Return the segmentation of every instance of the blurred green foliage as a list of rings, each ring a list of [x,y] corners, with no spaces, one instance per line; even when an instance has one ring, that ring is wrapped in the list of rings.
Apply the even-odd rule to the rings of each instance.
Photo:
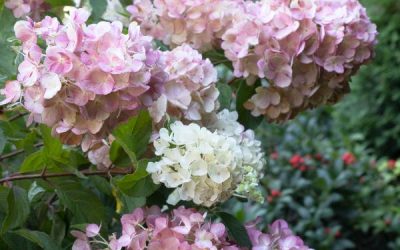
[[[265,226],[278,218],[285,218],[293,227],[297,234],[301,236],[309,246],[321,250],[364,249],[400,249],[400,187],[397,182],[400,174],[400,162],[388,164],[386,159],[377,160],[365,146],[360,142],[358,134],[344,135],[335,129],[338,121],[333,120],[328,109],[320,109],[301,116],[284,126],[280,125],[263,124],[257,131],[263,142],[269,161],[262,184],[266,202],[262,205],[232,202],[230,206],[235,208],[236,215],[244,221],[252,220],[259,216],[264,220]]]

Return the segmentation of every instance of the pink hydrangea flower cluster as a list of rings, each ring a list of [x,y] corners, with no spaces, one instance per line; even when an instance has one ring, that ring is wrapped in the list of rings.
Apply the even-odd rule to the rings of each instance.
[[[77,145],[81,144],[84,150],[101,147],[96,145],[100,141],[108,136],[112,128],[134,115],[141,109],[150,107],[159,96],[164,83],[168,76],[163,70],[164,66],[161,52],[152,48],[152,38],[141,34],[139,26],[133,23],[129,26],[128,34],[123,34],[121,22],[101,22],[97,24],[85,25],[89,13],[82,9],[73,9],[64,24],[60,24],[56,18],[47,17],[39,22],[33,22],[30,18],[26,21],[18,21],[15,25],[15,35],[22,43],[23,62],[19,65],[18,70],[17,80],[8,82],[2,93],[6,97],[2,104],[18,101],[30,112],[29,122],[43,123],[52,128],[54,134],[58,134],[63,142],[67,144]]]
[[[6,8],[12,10],[13,14],[16,18],[19,18],[30,15],[32,18],[37,19],[40,17],[40,13],[42,9],[44,6],[44,0],[6,0],[4,4]]]
[[[171,51],[164,52],[165,58],[165,70],[169,77],[164,86],[164,92],[153,105],[150,109],[153,120],[158,123],[167,115],[173,116],[181,120],[194,121],[200,121],[204,116],[216,111],[219,105],[217,100],[220,93],[215,85],[217,78],[217,71],[208,59],[204,60],[201,54],[186,44],[176,48]]]
[[[238,0],[194,1],[160,1],[139,0],[128,8],[134,19],[144,26],[147,33],[173,47],[185,43],[201,50],[218,49],[222,48],[227,58],[232,62],[235,76],[247,78],[249,85],[259,78],[265,79],[263,85],[256,90],[256,94],[244,105],[255,116],[265,115],[269,120],[278,121],[293,117],[299,112],[326,103],[333,103],[349,90],[348,82],[352,75],[373,56],[373,47],[376,42],[376,26],[370,22],[365,10],[357,0],[272,0],[250,1]]]
[[[349,90],[348,82],[350,78],[373,54],[373,46],[376,42],[376,26],[370,22],[364,9],[357,0],[301,0],[293,1],[278,0],[274,1],[247,2],[246,8],[248,18],[236,23],[224,34],[222,45],[225,51],[225,55],[233,62],[235,76],[256,76],[265,79],[269,82],[256,90],[256,94],[246,103],[245,107],[251,110],[254,116],[264,115],[271,120],[285,120],[294,116],[299,112],[326,103],[335,102],[345,93]],[[271,13],[260,20],[258,9],[266,9],[266,13]]]
[[[101,168],[112,166],[109,156],[109,134],[115,126],[133,116],[141,109],[149,109],[155,124],[161,124],[168,115],[186,121],[200,121],[218,108],[218,90],[215,86],[217,79],[217,72],[209,60],[203,60],[202,55],[188,45],[182,45],[171,51],[163,52],[152,48],[152,38],[142,35],[140,28],[136,23],[131,23],[127,35],[122,32],[122,25],[119,21],[86,25],[89,13],[82,9],[73,9],[63,24],[59,23],[56,18],[46,17],[41,22],[33,22],[30,18],[26,21],[18,21],[15,25],[15,35],[22,43],[21,53],[25,56],[18,68],[17,80],[7,82],[5,88],[0,90],[0,94],[5,96],[0,105],[20,103],[30,112],[28,123],[36,122],[45,124],[52,128],[54,135],[58,135],[65,144],[80,145],[84,151],[89,151],[88,156],[90,161]]]
[[[182,206],[171,211],[171,213],[162,213],[159,207],[154,206],[149,208],[137,208],[130,214],[123,215],[121,219],[122,231],[120,235],[113,234],[106,240],[100,236],[100,226],[93,224],[89,224],[86,228],[85,232],[77,231],[70,232],[76,239],[72,248],[74,250],[91,250],[104,249],[105,245],[110,250],[132,249],[139,250],[171,250],[175,249],[184,250],[244,250],[248,248],[238,246],[233,240],[229,238],[226,227],[221,223],[214,223],[206,220],[206,214],[198,212],[194,209],[187,209]],[[253,250],[269,249],[275,249],[284,250],[288,249],[295,250],[309,250],[300,238],[293,235],[285,221],[279,220],[270,225],[270,232],[267,234],[263,233],[256,228],[255,223],[249,223],[246,227],[250,239],[253,245]]]
[[[247,231],[253,246],[252,250],[276,249],[279,250],[313,250],[305,245],[303,241],[300,237],[293,234],[288,225],[286,221],[279,219],[281,220],[277,220],[270,225],[268,233],[263,233],[256,228],[256,222],[248,223],[246,226]]]
[[[163,41],[164,43],[173,47],[186,43],[197,49],[204,51],[215,47],[217,44],[216,38],[221,38],[226,28],[230,26],[234,20],[241,17],[243,0],[201,0],[197,1],[175,0],[157,0],[153,1],[149,0],[135,0],[133,4],[127,8],[128,12],[132,15],[132,19],[140,23],[143,28],[143,32]]]

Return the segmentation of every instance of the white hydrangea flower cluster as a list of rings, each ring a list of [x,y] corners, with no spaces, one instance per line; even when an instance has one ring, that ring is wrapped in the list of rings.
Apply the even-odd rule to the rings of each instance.
[[[226,109],[224,109],[216,115],[216,117],[212,119],[207,126],[210,130],[219,132],[227,136],[234,137],[240,146],[242,155],[241,156],[242,165],[250,166],[256,170],[259,174],[261,179],[263,173],[263,169],[266,163],[264,158],[264,154],[261,148],[261,142],[255,139],[255,135],[253,130],[245,130],[244,126],[238,122],[238,112],[231,112]]]
[[[162,128],[159,133],[159,138],[154,141],[155,154],[160,157],[159,161],[149,163],[147,169],[155,183],[163,183],[167,188],[176,188],[170,195],[167,202],[171,204],[176,204],[181,200],[192,201],[198,205],[211,206],[216,203],[225,201],[232,195],[244,179],[243,176],[249,172],[248,167],[254,169],[253,173],[260,173],[264,165],[264,156],[260,147],[260,142],[254,139],[254,133],[247,131],[237,121],[237,114],[224,110],[217,115],[210,124],[210,129],[193,123],[186,125],[178,121],[171,124],[170,129]],[[255,197],[253,193],[255,184],[247,184],[248,189],[242,187],[240,193],[249,197]],[[253,178],[257,183],[259,178]],[[247,183],[250,178],[245,178]]]

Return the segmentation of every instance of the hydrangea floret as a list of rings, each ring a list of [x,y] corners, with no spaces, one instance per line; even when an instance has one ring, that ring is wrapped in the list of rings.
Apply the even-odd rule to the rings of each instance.
[[[201,121],[204,117],[209,115],[217,110],[219,106],[218,101],[219,92],[215,85],[217,81],[217,71],[208,59],[203,59],[201,54],[186,44],[169,51],[164,52],[165,62],[165,71],[168,75],[168,79],[164,86],[164,90],[160,97],[155,101],[150,109],[150,113],[156,123],[166,120],[167,115],[183,121]]]
[[[19,18],[29,16],[36,20],[40,18],[40,14],[45,6],[45,4],[44,0],[7,0],[4,2],[4,6],[9,9],[13,12],[14,17]]]

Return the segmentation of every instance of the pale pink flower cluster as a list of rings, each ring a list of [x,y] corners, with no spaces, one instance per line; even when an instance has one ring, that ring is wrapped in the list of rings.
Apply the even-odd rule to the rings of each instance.
[[[164,66],[161,52],[152,49],[152,38],[141,34],[139,26],[133,23],[129,26],[128,34],[123,34],[121,22],[100,22],[96,24],[85,25],[89,13],[82,9],[73,9],[64,24],[60,24],[56,18],[46,17],[41,22],[25,21],[18,21],[15,25],[15,35],[22,43],[23,62],[19,65],[18,70],[17,80],[8,82],[1,92],[6,97],[1,104],[5,104],[21,100],[22,104],[30,113],[28,121],[33,122],[43,123],[52,128],[54,134],[58,134],[63,142],[67,144],[77,145],[81,144],[84,151],[92,148],[100,150],[91,154],[90,159],[97,159],[105,150],[102,140],[108,136],[112,128],[134,115],[141,109],[150,107],[159,96],[164,83],[168,76],[163,70]],[[39,46],[39,42],[44,43],[44,50]]]
[[[187,121],[201,121],[203,117],[212,113],[217,109],[219,92],[215,85],[217,78],[217,72],[209,60],[203,60],[202,55],[188,45],[182,45],[171,51],[163,52],[152,48],[152,38],[141,34],[140,27],[135,23],[131,23],[127,35],[122,32],[123,27],[120,22],[100,22],[96,24],[86,24],[89,13],[82,9],[73,9],[63,24],[59,23],[56,18],[46,17],[41,22],[33,22],[30,18],[26,21],[18,21],[15,25],[15,35],[22,43],[23,62],[19,65],[17,80],[7,82],[5,88],[0,90],[0,94],[6,97],[0,104],[21,103],[30,113],[28,123],[35,122],[46,124],[53,129],[53,134],[58,135],[65,144],[80,145],[84,151],[90,150],[88,156],[90,161],[101,168],[110,167],[109,150],[109,143],[105,140],[115,126],[135,115],[139,110],[148,108],[155,123],[160,125],[168,116]],[[38,46],[41,41],[44,48]]]
[[[208,59],[204,60],[201,54],[186,44],[176,48],[171,51],[164,52],[165,60],[165,72],[169,75],[168,80],[165,84],[163,93],[149,110],[155,122],[159,123],[167,114],[181,120],[194,121],[200,121],[206,115],[215,111],[218,107],[218,100],[219,92],[215,85],[217,78],[217,71]]]
[[[160,208],[154,206],[149,208],[137,208],[130,214],[123,215],[121,219],[122,231],[119,237],[115,234],[111,235],[106,242],[100,245],[96,245],[96,241],[104,241],[99,237],[95,237],[99,235],[100,227],[93,224],[87,225],[86,232],[72,231],[72,234],[77,238],[72,248],[74,250],[104,249],[104,246],[108,246],[108,249],[113,250],[130,249],[141,250],[145,249],[150,250],[167,250],[165,249],[196,250],[208,249],[213,250],[221,249],[230,250],[239,249],[236,245],[229,242],[225,226],[221,223],[215,223],[207,222],[205,218],[205,214],[198,212],[194,209],[188,209],[181,207],[173,210],[170,214],[161,212]]]
[[[370,22],[365,10],[357,0],[263,0],[259,1],[229,0],[172,1],[160,0],[141,0],[128,7],[133,19],[137,21],[145,28],[145,32],[173,47],[186,43],[202,51],[222,48],[227,58],[232,62],[235,76],[247,78],[249,85],[259,78],[265,79],[263,86],[258,88],[256,94],[244,105],[255,116],[264,115],[270,120],[285,120],[294,116],[299,112],[326,103],[335,102],[349,89],[348,84],[350,77],[373,56],[373,47],[376,42],[376,26]]]
[[[173,210],[169,213],[162,213],[159,207],[154,206],[149,208],[137,208],[130,214],[123,215],[121,219],[122,231],[118,236],[115,234],[109,236],[107,240],[100,236],[100,226],[93,224],[89,224],[86,228],[85,232],[77,231],[70,232],[76,239],[72,248],[74,250],[95,250],[104,249],[105,245],[110,250],[132,249],[139,250],[176,250],[244,250],[248,248],[238,246],[233,239],[228,237],[227,229],[222,223],[206,221],[206,214],[199,212],[194,209],[187,209],[181,206]],[[300,238],[292,234],[286,222],[282,220],[278,220],[271,225],[269,233],[263,233],[257,229],[255,223],[249,223],[246,227],[250,239],[253,245],[252,250],[270,249],[285,250],[309,250]]]
[[[256,228],[256,222],[248,223],[246,227],[248,233],[253,246],[251,250],[313,250],[305,245],[301,238],[293,234],[288,225],[286,221],[282,220],[277,220],[269,226],[269,233],[263,233]]]
[[[132,19],[140,23],[143,28],[143,32],[152,36],[170,46],[175,47],[180,45],[186,43],[197,49],[202,51],[210,49],[218,44],[217,38],[221,38],[225,30],[233,21],[241,16],[242,12],[243,0],[201,0],[197,1],[175,0],[135,0],[133,4],[127,8],[128,12],[132,15]]]
[[[13,14],[16,18],[19,18],[24,17],[29,15],[35,19],[39,17],[40,15],[41,8],[43,7],[44,1],[45,0],[6,0],[4,4],[6,8],[12,10]]]
[[[233,62],[235,76],[253,76],[264,78],[268,81],[264,86],[258,88],[256,93],[245,105],[255,116],[264,115],[271,120],[285,120],[294,116],[300,111],[330,102],[336,102],[338,98],[348,91],[348,83],[351,76],[357,71],[359,67],[372,57],[373,47],[376,42],[376,26],[370,22],[364,9],[357,0],[279,0],[273,1],[250,2],[246,3],[248,18],[236,23],[223,36],[222,47],[225,51],[225,55]],[[256,9],[264,9],[266,14],[261,20]]]

